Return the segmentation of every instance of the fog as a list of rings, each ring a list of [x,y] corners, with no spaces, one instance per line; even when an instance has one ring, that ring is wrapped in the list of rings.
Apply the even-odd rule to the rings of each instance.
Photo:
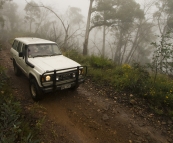
[[[35,2],[39,4],[41,3],[45,5],[51,6],[53,9],[57,9],[58,11],[62,13],[63,12],[70,6],[71,7],[77,7],[81,9],[82,14],[86,17],[88,13],[89,1],[90,0],[62,0],[64,1],[60,0],[34,0]],[[15,2],[19,5],[19,9],[22,11],[23,10],[25,5],[26,5],[26,1],[24,0],[12,0]],[[137,3],[142,4],[145,2],[151,1],[149,0],[135,0]],[[28,2],[31,0],[27,0]]]
[[[61,14],[66,11],[69,6],[72,7],[77,7],[81,9],[82,14],[86,16],[88,12],[89,0],[34,0],[35,2],[39,4],[43,4],[47,6],[49,6],[61,13]],[[12,0],[15,2],[19,5],[20,10],[24,9],[25,4],[26,6],[26,1],[24,0]],[[28,2],[31,0],[27,0]]]
[[[159,41],[159,37],[166,33],[170,28],[172,24],[170,19],[172,18],[169,13],[159,11],[159,8],[163,8],[164,2],[160,0],[138,0],[131,0],[125,1],[119,5],[107,5],[108,0],[104,3],[102,9],[100,10],[99,4],[94,1],[91,7],[95,10],[90,13],[91,17],[89,23],[89,29],[86,31],[88,13],[90,1],[88,0],[35,0],[31,1],[19,0],[12,0],[11,2],[7,2],[3,5],[3,9],[0,9],[0,16],[4,20],[0,21],[2,25],[0,30],[5,34],[0,39],[7,37],[28,36],[38,37],[51,40],[57,42],[61,49],[66,50],[74,49],[86,55],[92,55],[92,54],[113,60],[116,64],[123,64],[125,63],[130,64],[134,61],[144,64],[152,61],[153,52],[155,47],[151,45],[152,42]],[[34,2],[37,6],[31,8],[30,2]],[[111,8],[104,11],[104,5],[105,5]],[[169,4],[166,8],[170,9],[170,13],[172,12]],[[102,14],[107,11],[107,17]],[[84,53],[85,45],[87,49]],[[156,6],[156,1],[159,3]],[[27,9],[24,8],[28,5]]]

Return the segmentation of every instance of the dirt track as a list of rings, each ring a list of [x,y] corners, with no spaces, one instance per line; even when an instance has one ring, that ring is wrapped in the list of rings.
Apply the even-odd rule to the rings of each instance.
[[[76,92],[69,91],[67,90],[58,92],[54,94],[49,94],[45,95],[44,99],[38,103],[46,109],[46,114],[49,119],[55,123],[54,127],[46,126],[56,130],[56,137],[49,142],[60,142],[67,143],[65,142],[88,143],[162,143],[173,142],[171,138],[173,135],[172,131],[168,130],[172,127],[172,122],[167,122],[156,120],[153,116],[153,114],[143,114],[143,109],[137,110],[133,110],[139,106],[127,106],[118,102],[120,97],[114,93],[115,97],[114,99],[108,97],[105,93],[100,90],[95,90],[90,81],[86,81],[86,83],[79,87]],[[30,96],[29,89],[29,84],[28,79],[24,76],[17,77],[14,75],[12,63],[9,57],[9,47],[0,52],[0,63],[7,68],[7,74],[10,78],[12,84],[13,89],[16,93],[16,98],[21,98],[28,102],[28,104],[34,104]],[[43,141],[44,139],[47,137],[43,137]]]

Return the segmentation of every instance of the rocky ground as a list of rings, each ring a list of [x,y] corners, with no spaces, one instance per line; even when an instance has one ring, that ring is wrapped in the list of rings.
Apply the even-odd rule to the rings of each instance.
[[[117,93],[110,87],[100,87],[91,82],[89,79],[74,92],[68,90],[60,91],[56,93],[52,93],[44,95],[44,99],[37,104],[33,102],[30,96],[29,89],[29,84],[28,80],[24,75],[17,77],[14,75],[12,62],[10,59],[10,51],[8,46],[0,51],[0,64],[6,68],[6,72],[11,82],[13,92],[15,97],[20,100],[26,113],[35,110],[36,114],[37,112],[36,118],[40,120],[44,118],[44,123],[41,130],[40,135],[41,141],[44,143],[50,142],[51,143],[72,143],[70,142],[79,143],[173,143],[173,122],[169,119],[161,116],[157,116],[148,109],[147,102],[140,99],[135,98],[132,94],[127,95],[123,93]]]

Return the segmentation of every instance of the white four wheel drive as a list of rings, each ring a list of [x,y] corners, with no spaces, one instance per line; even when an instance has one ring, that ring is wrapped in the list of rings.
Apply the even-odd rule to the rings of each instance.
[[[19,76],[23,72],[28,78],[30,82],[30,89],[31,95],[34,101],[38,101],[42,98],[44,93],[56,91],[57,90],[70,89],[74,90],[78,88],[79,84],[83,83],[85,79],[87,71],[87,67],[86,66],[82,66],[78,63],[62,55],[62,54],[57,44],[54,42],[38,38],[15,38],[11,49],[12,58],[11,58],[13,62],[14,70],[15,75]]]

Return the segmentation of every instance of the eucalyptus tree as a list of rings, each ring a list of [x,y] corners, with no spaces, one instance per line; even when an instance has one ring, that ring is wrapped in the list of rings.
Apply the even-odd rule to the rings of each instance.
[[[115,36],[115,43],[116,43],[115,47],[114,62],[118,64],[120,64],[124,61],[124,57],[130,57],[130,55],[132,55],[137,46],[137,42],[139,35],[138,36],[139,32],[138,26],[139,25],[134,22],[139,21],[144,18],[144,14],[142,10],[140,9],[140,5],[135,2],[134,0],[130,0],[126,1],[127,0],[120,0],[122,1],[118,1],[117,6],[116,17],[117,21],[118,21],[116,25],[112,27],[112,30]],[[126,52],[126,56],[125,54]]]
[[[106,26],[108,27],[115,23],[117,21],[115,20],[116,14],[116,6],[117,0],[90,0],[90,3],[88,13],[87,25],[86,28],[85,39],[83,47],[83,54],[85,55],[87,54],[88,44],[89,35],[90,31],[94,28],[103,26],[103,42],[102,51],[102,55],[104,58],[105,50],[105,44],[106,38],[105,40],[106,30]]]
[[[87,55],[88,53],[88,41],[89,39],[90,25],[91,20],[92,8],[94,0],[90,0],[89,8],[88,12],[87,21],[85,35],[85,37],[83,45],[83,55]]]
[[[157,76],[159,72],[160,72],[164,73],[168,75],[172,75],[173,69],[173,47],[172,49],[173,45],[172,40],[173,33],[173,29],[172,29],[168,32],[166,32],[166,34],[161,35],[160,41],[158,42],[154,42],[150,43],[155,47],[156,51],[155,49],[152,60],[151,68],[153,71],[155,75],[154,82],[155,82]],[[160,65],[162,65],[162,68],[160,68]]]
[[[62,15],[58,13],[58,15],[51,7],[47,6],[46,6],[42,3],[39,5],[33,5],[25,0],[29,6],[30,6],[34,9],[35,8],[43,8],[47,10],[51,13],[56,17],[56,19],[53,23],[52,21],[52,25],[54,26],[54,31],[55,29],[55,21],[58,23],[60,23],[62,28],[64,32],[62,35],[64,35],[64,39],[61,45],[60,43],[60,46],[63,47],[63,49],[66,49],[67,43],[70,38],[76,34],[74,33],[77,33],[81,28],[79,27],[71,32],[71,35],[69,32],[71,28],[74,23],[76,24],[77,23],[79,24],[80,22],[78,21],[82,21],[83,16],[82,16],[80,12],[82,11],[78,8],[74,8],[76,7],[70,8],[69,12],[70,11],[71,13],[70,14],[74,16],[70,16],[68,17],[67,15],[63,17],[62,16]]]
[[[11,1],[13,0],[0,0],[0,23],[1,27],[4,27],[4,21],[3,14],[1,12],[2,8],[3,10],[3,5],[6,3],[4,2]]]
[[[88,14],[88,18],[85,38],[84,47],[83,51],[84,55],[87,54],[87,47],[88,43],[89,33],[93,28],[103,26],[103,41],[102,52],[102,56],[104,56],[106,38],[105,37],[105,29],[106,27],[110,27],[116,34],[116,39],[119,39],[114,43],[117,43],[115,52],[114,61],[118,63],[118,65],[122,61],[121,57],[123,56],[122,53],[122,49],[124,45],[126,49],[126,47],[128,43],[128,39],[130,38],[129,29],[130,31],[132,27],[133,29],[133,23],[135,19],[139,19],[144,18],[144,16],[143,12],[140,8],[140,5],[138,4],[133,0],[120,0],[122,1],[116,0],[94,0],[96,1],[90,1],[89,9]],[[95,6],[93,6],[93,2],[94,2]],[[126,43],[123,41],[126,40]]]
[[[103,58],[105,55],[105,49],[106,33],[106,27],[107,27],[111,26],[117,22],[116,15],[116,8],[117,4],[116,0],[95,0],[95,6],[93,7],[93,11],[94,11],[92,16],[91,23],[92,24],[90,28],[90,32],[93,28],[103,26],[103,38],[102,53]]]
[[[27,3],[24,9],[26,13],[25,20],[27,22],[29,22],[29,29],[31,33],[32,31],[32,24],[37,21],[37,20],[40,16],[40,7],[39,9],[38,4],[33,1],[32,1],[28,3]]]
[[[162,35],[164,35],[168,32],[173,28],[173,1],[171,0],[158,0],[156,4],[157,10],[153,15],[154,18],[157,23],[157,26],[159,30],[160,39],[161,41],[165,41],[164,38],[166,37]],[[159,58],[160,58],[160,71],[163,71],[163,65],[164,67],[163,61],[164,63],[163,59],[165,58],[161,57],[164,55],[161,54]],[[164,45],[160,47],[160,53],[162,53],[164,49]]]
[[[1,13],[0,14],[0,22],[2,28],[4,25],[4,19]],[[3,0],[0,4],[0,10],[4,8],[3,7],[4,2]]]
[[[133,28],[131,28],[130,33],[131,36],[135,36],[133,38],[127,39],[129,40],[128,45],[128,52],[126,52],[126,56],[124,57],[122,56],[121,64],[123,61],[124,58],[124,63],[131,63],[133,61],[139,62],[143,64],[145,63],[143,62],[148,62],[147,57],[148,56],[149,56],[152,49],[151,50],[151,46],[148,46],[152,39],[154,39],[153,33],[152,30],[153,24],[148,22],[144,20],[141,20],[135,23]],[[145,59],[147,60],[144,60]]]
[[[51,24],[49,23],[51,18],[50,17],[50,12],[48,10],[44,9],[40,9],[40,13],[39,17],[38,17],[36,22],[35,23],[35,30],[33,32],[36,34],[40,34],[38,33],[42,31],[40,29],[41,27],[44,28],[42,26],[46,24],[44,23],[48,23]],[[46,27],[45,31],[47,29],[49,31]]]
[[[10,30],[14,31],[19,29],[18,27],[19,19],[19,15],[17,14],[18,6],[15,2],[6,2],[3,7],[4,7],[2,11],[4,17],[7,24],[8,26],[9,24],[8,30],[12,29]]]
[[[172,0],[168,0],[167,5],[167,13],[169,13],[167,24],[170,29],[172,30],[173,28],[173,1]]]
[[[66,42],[66,46],[71,47],[72,47],[76,40],[78,36],[81,36],[81,31],[82,27],[81,26],[84,21],[83,20],[84,16],[81,13],[81,9],[77,7],[68,7],[65,17],[67,17],[66,22],[69,26],[68,31],[65,32],[67,32],[65,38],[64,42],[65,40]],[[74,42],[69,42],[68,44],[68,41],[72,41]],[[69,44],[70,43],[72,44]]]
[[[75,24],[79,24],[79,23],[83,22],[83,15],[81,13],[81,9],[77,7],[71,7],[69,6],[67,10],[67,14],[69,21],[69,23]]]
[[[154,18],[157,23],[157,25],[159,29],[160,34],[162,35],[166,33],[169,29],[171,26],[172,28],[173,10],[173,1],[171,0],[159,0],[155,3],[157,10],[153,15]]]

